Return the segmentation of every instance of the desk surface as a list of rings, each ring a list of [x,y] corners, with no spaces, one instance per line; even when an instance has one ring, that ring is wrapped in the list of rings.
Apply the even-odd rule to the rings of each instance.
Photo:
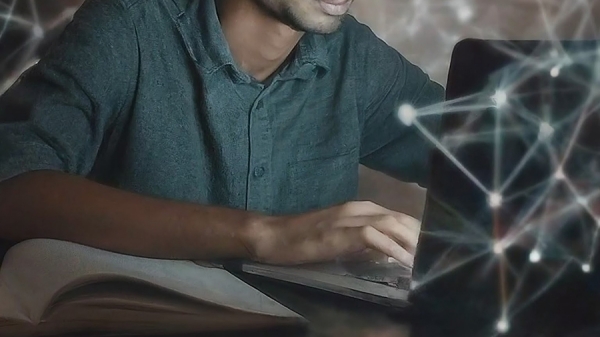
[[[311,323],[306,332],[299,331],[294,334],[282,334],[273,336],[348,337],[492,337],[596,337],[600,336],[600,322],[594,326],[580,329],[576,332],[556,326],[555,322],[562,321],[555,316],[546,316],[540,317],[535,314],[539,309],[534,307],[532,318],[535,322],[526,326],[525,330],[514,329],[504,334],[495,333],[483,335],[479,332],[475,332],[477,323],[475,318],[464,317],[457,309],[460,305],[441,309],[442,315],[438,316],[426,315],[411,315],[407,312],[370,304],[361,301],[310,289],[303,287],[247,275],[237,275],[242,279],[294,310],[308,319]],[[575,317],[576,313],[570,312],[552,312],[553,315],[559,315],[572,325],[578,326],[576,322],[585,319]],[[445,325],[448,321],[453,322],[454,317],[466,321],[468,325]],[[585,306],[585,299],[580,299],[578,303]],[[543,306],[549,304],[542,300],[539,304]],[[599,313],[600,306],[594,306]]]
[[[303,331],[299,330],[291,336],[332,337],[344,336],[353,337],[385,337],[389,336],[400,337],[412,337],[410,331],[410,318],[401,310],[388,308],[345,297],[292,284],[271,280],[256,276],[238,274],[237,276],[302,315],[310,321],[310,325]]]

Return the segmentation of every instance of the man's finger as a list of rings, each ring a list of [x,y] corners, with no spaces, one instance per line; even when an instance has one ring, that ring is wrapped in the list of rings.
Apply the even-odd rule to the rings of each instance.
[[[380,232],[386,235],[404,247],[410,253],[414,254],[419,236],[419,232],[406,225],[403,223],[398,222],[396,218],[392,216],[379,216],[373,218],[372,226]]]
[[[408,226],[409,228],[418,232],[420,231],[421,223],[419,220],[409,215],[404,213],[391,211],[394,216],[398,219],[398,221]]]
[[[372,226],[369,226],[360,228],[360,234],[367,247],[374,249],[395,259],[408,266],[412,267],[414,262],[414,256],[406,250],[395,241]]]
[[[399,244],[400,244],[407,250],[413,254],[416,250],[416,246],[419,236],[419,231],[415,231],[412,227],[399,222],[394,215],[387,215],[365,216],[361,216],[346,218],[339,222],[335,227],[346,227],[350,228],[355,227],[360,227],[371,226],[388,236]]]
[[[406,225],[411,229],[415,231],[420,231],[421,222],[415,218],[409,215],[391,210],[379,205],[372,202],[366,201],[360,202],[354,202],[350,204],[346,209],[344,216],[349,217],[375,216],[382,215],[391,215],[395,217],[397,221]]]

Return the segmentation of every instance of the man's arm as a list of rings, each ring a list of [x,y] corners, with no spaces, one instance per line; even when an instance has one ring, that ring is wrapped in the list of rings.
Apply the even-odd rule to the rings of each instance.
[[[361,151],[361,163],[368,167],[384,173],[405,182],[414,182],[426,187],[429,170],[429,156],[432,145],[414,125],[405,126],[398,117],[398,110],[400,106],[407,104],[417,109],[444,101],[444,90],[442,86],[434,82],[419,68],[405,59],[402,55],[375,36],[368,28],[362,27],[361,34],[364,45],[360,48],[367,51],[366,73],[367,89],[361,91],[365,105],[364,109]],[[417,118],[418,122],[434,135],[438,134],[441,114]]]
[[[180,259],[204,259],[230,257],[252,258],[253,254],[246,245],[254,239],[249,236],[253,223],[262,218],[257,215],[242,211],[155,199],[104,186],[80,177],[53,171],[37,171],[24,174],[0,183],[0,237],[13,241],[19,241],[32,238],[52,238],[79,243],[112,251],[139,256]]]

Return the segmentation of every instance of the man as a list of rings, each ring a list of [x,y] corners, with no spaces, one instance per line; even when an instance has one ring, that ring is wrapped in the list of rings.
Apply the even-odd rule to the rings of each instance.
[[[148,257],[183,259],[246,258],[273,264],[293,264],[328,260],[371,249],[411,265],[419,228],[418,220],[367,202],[351,202],[356,197],[359,163],[406,181],[426,183],[428,145],[415,128],[406,127],[397,121],[396,110],[403,103],[421,107],[443,99],[443,89],[347,13],[353,0],[87,0],[52,51],[0,98],[0,238],[11,242],[40,237],[72,241],[112,251]]]

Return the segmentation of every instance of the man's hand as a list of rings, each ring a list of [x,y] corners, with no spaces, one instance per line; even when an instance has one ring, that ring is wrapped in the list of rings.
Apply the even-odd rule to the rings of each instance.
[[[264,263],[288,265],[317,262],[329,261],[371,249],[382,253],[412,267],[416,245],[419,236],[420,222],[410,216],[389,210],[370,202],[351,202],[346,204],[323,210],[295,216],[271,217],[258,222],[251,230],[249,249],[256,260]]]

